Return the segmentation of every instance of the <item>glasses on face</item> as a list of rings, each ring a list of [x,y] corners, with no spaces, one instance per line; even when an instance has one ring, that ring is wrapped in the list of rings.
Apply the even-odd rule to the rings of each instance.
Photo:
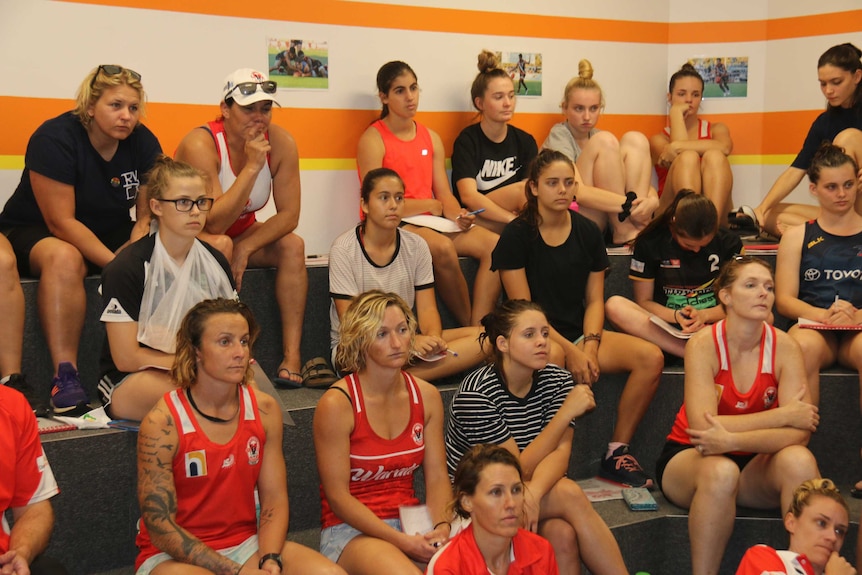
[[[235,85],[225,96],[226,100],[235,91],[239,91],[244,96],[249,96],[257,92],[259,86],[261,91],[267,94],[275,94],[277,89],[277,85],[275,81],[265,81],[263,82],[243,82]]]
[[[127,71],[132,78],[137,81],[141,81],[141,75],[136,71],[116,65],[100,65],[91,80],[89,87],[91,90],[94,86],[97,78],[101,72],[108,76],[115,76],[122,73],[123,71]]]
[[[208,197],[204,197],[193,200],[188,198],[172,199],[158,199],[159,202],[168,202],[173,203],[177,211],[185,213],[192,210],[193,206],[197,206],[200,212],[206,212],[210,210],[214,202],[214,198]]]

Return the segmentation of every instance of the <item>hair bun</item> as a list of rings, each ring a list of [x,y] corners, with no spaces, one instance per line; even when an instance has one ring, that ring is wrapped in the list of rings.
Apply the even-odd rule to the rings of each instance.
[[[680,70],[688,71],[692,71],[696,72],[696,69],[693,64],[689,61],[688,61],[681,66]]]
[[[594,74],[594,70],[589,60],[585,59],[581,59],[578,65],[578,77],[583,79],[588,80],[592,79]]]
[[[487,73],[499,67],[499,65],[496,54],[488,50],[483,50],[478,56],[477,67],[480,73]]]

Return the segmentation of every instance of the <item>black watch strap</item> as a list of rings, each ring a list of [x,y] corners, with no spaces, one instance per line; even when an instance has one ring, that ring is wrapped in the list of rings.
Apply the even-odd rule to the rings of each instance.
[[[262,556],[259,562],[258,568],[262,569],[265,562],[269,560],[275,561],[281,570],[283,567],[282,558],[280,554],[276,553],[269,553]]]

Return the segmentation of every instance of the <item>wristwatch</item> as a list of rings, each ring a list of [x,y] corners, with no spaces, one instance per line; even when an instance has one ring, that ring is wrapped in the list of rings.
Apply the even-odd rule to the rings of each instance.
[[[276,553],[269,553],[261,557],[258,568],[262,569],[265,562],[269,560],[276,562],[280,570],[283,568],[282,558],[280,554]]]

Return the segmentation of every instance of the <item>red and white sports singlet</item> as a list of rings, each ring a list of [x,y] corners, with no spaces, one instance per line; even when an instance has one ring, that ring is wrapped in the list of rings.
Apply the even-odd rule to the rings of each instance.
[[[254,212],[264,207],[270,199],[272,188],[272,176],[269,165],[269,155],[267,155],[267,162],[260,171],[254,183],[248,200],[241,214],[225,233],[232,238],[239,235],[253,224],[256,220]],[[236,175],[233,171],[230,161],[229,147],[226,141],[223,121],[208,122],[207,126],[213,137],[220,160],[219,181],[223,191],[229,189],[236,180]],[[268,141],[268,134],[265,135]]]
[[[412,375],[402,371],[410,402],[410,417],[404,431],[398,436],[390,440],[382,438],[375,433],[368,422],[360,383],[356,373],[347,376],[347,386],[354,413],[354,429],[350,436],[350,493],[381,519],[399,518],[399,507],[419,504],[413,489],[413,473],[423,462],[425,446],[424,435],[424,408],[421,393]],[[333,513],[321,485],[322,528],[326,528],[343,522]]]
[[[697,140],[707,140],[712,139],[711,126],[710,122],[705,120],[699,119]],[[665,185],[669,169],[659,164],[655,164],[655,168],[658,179],[658,191],[659,197],[663,193],[663,189]],[[667,125],[664,129],[664,133],[670,138],[670,127]]]
[[[761,344],[760,366],[754,383],[749,391],[743,394],[738,391],[733,380],[726,340],[725,319],[712,325],[712,333],[720,363],[719,370],[715,377],[715,392],[718,400],[717,415],[738,415],[761,412],[778,407],[778,382],[775,376],[776,336],[774,327],[764,323]],[[690,445],[691,441],[685,430],[689,427],[684,403],[678,413],[673,427],[667,439],[678,443]]]
[[[238,545],[257,532],[255,491],[258,481],[266,438],[265,431],[259,417],[256,399],[253,393],[245,385],[239,386],[240,400],[239,424],[233,438],[224,445],[213,443],[200,428],[184,390],[174,390],[163,396],[177,427],[178,445],[172,466],[177,501],[176,522],[211,548],[218,550]],[[136,542],[139,552],[136,562],[136,569],[147,559],[161,551],[153,545],[143,521]]]

